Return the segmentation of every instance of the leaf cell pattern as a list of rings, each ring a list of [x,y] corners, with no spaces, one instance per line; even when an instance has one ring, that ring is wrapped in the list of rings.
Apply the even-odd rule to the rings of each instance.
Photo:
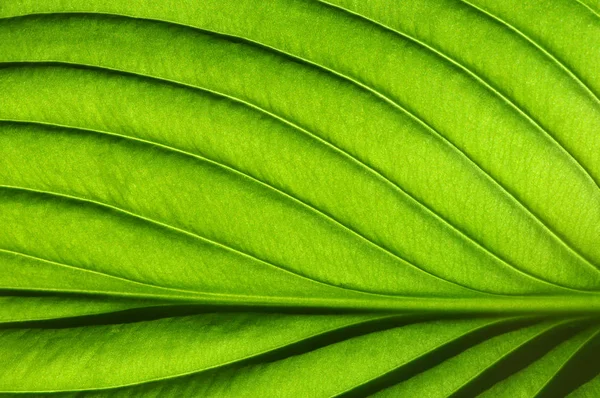
[[[0,396],[289,397],[322,396],[517,397],[596,397],[600,395],[600,177],[600,8],[593,0],[410,0],[406,1],[360,0],[164,0],[5,0],[0,7]]]

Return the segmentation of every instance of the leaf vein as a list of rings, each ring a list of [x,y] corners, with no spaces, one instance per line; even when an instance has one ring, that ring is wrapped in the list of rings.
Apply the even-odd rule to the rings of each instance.
[[[380,243],[368,238],[359,231],[340,221],[319,208],[304,201],[297,196],[280,189],[269,183],[233,167],[198,154],[192,153],[165,143],[161,143],[123,134],[98,130],[30,120],[24,121],[18,120],[0,119],[0,123],[5,122],[57,127],[65,129],[76,130],[99,134],[129,140],[133,140],[141,143],[158,147],[164,150],[175,152],[187,157],[209,163],[226,170],[237,178],[241,178],[249,180],[252,184],[258,184],[290,200],[296,205],[305,208],[323,218],[378,249],[390,256],[396,260],[429,276],[458,286],[467,289],[480,293],[488,293],[446,279],[436,275],[414,264]],[[515,271],[535,280],[541,282],[557,287],[572,290],[571,288],[553,283],[529,274],[514,267]],[[576,291],[586,291],[576,289]]]
[[[324,0],[314,0],[331,7],[355,16],[409,40],[417,44],[451,64],[456,66],[474,78],[476,82],[491,92],[502,100],[507,105],[515,110],[525,119],[543,134],[572,162],[579,168],[586,177],[589,180],[600,189],[600,182],[594,178],[589,170],[569,151],[564,146],[549,130],[542,126],[541,122],[534,118],[527,109],[503,93],[482,75],[476,72],[466,64],[447,54],[440,49],[426,43],[412,35],[377,21],[365,15],[351,10]]]
[[[584,256],[536,214],[526,204],[462,150],[424,120],[401,105],[376,89],[360,82],[353,78],[328,67],[268,45],[248,38],[219,32],[173,21],[156,18],[145,18],[124,14],[97,12],[82,12],[52,12],[32,14],[27,15],[51,15],[74,14],[104,15],[135,19],[142,21],[152,21],[175,25],[210,34],[214,34],[227,38],[234,38],[282,56],[299,61],[350,82],[356,86],[370,92],[408,116],[448,145],[450,149],[469,162],[482,176],[491,182],[510,200],[517,204],[533,221],[546,230],[548,234],[585,264],[596,272],[600,272],[600,267],[594,264]],[[460,228],[447,220],[433,208],[411,194],[380,171],[352,154],[300,126],[286,117],[276,114],[248,101],[222,93],[190,84],[164,78],[95,65],[56,61],[44,61],[47,63],[68,64],[116,71],[122,73],[140,76],[172,83],[178,85],[199,89],[237,101],[274,118],[301,131],[337,151],[345,155],[378,178],[383,180],[441,222],[470,241],[504,262],[498,255],[469,236]],[[19,63],[34,63],[37,61],[19,61]],[[19,18],[17,16],[0,18],[1,19]]]

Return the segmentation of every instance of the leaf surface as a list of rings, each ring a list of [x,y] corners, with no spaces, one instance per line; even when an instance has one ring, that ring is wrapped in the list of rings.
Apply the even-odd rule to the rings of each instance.
[[[8,0],[0,3],[0,364],[0,395],[117,396],[476,396],[595,396],[600,394],[598,361],[600,294],[600,20],[594,1],[438,0],[383,1],[327,0],[218,1]]]

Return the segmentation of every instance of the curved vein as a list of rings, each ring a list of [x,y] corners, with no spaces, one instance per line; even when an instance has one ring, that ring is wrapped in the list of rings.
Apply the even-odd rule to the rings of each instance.
[[[352,162],[374,175],[387,184],[427,211],[432,216],[459,236],[482,250],[512,270],[530,279],[559,288],[582,292],[590,292],[566,286],[536,276],[507,261],[473,238],[467,233],[459,229],[434,210],[410,194],[398,185],[367,164],[362,162],[349,153],[303,128],[286,119],[248,102],[226,94],[201,87],[159,77],[95,65],[77,64],[61,62],[53,62],[51,63],[67,66],[82,66],[88,68],[145,78],[153,82],[157,81],[203,91],[235,101],[275,119],[280,122],[292,127],[330,149],[342,155],[344,159]],[[356,236],[398,260],[434,278],[480,293],[495,294],[466,286],[454,281],[450,281],[426,270],[413,262],[409,261],[381,244],[371,240],[352,228],[326,213],[296,197],[252,176],[234,168],[204,157],[167,145],[130,136],[90,129],[79,128],[52,123],[25,121],[29,123],[76,129],[115,136],[127,139],[132,139],[149,144],[154,145],[205,161],[209,162],[232,172],[236,175],[242,176],[271,189],[306,207],[322,216]],[[28,61],[18,63],[26,65],[37,63]],[[23,121],[4,119],[4,121],[15,122],[23,122]]]
[[[573,0],[577,3],[585,8],[594,15],[599,18],[600,18],[600,14],[590,6],[580,0]]]
[[[507,319],[497,320],[475,328],[463,334],[432,348],[425,352],[420,354],[406,362],[389,369],[386,371],[346,390],[338,393],[336,396],[345,396],[375,381],[383,378],[389,374],[421,358],[432,354],[441,347],[448,344],[475,333],[495,326],[510,322],[511,320],[526,319],[522,317],[515,317]]]
[[[5,122],[19,124],[25,124],[55,127],[69,130],[85,132],[114,137],[127,140],[134,141],[160,148],[172,152],[178,153],[184,156],[203,161],[214,165],[230,172],[235,176],[239,178],[247,179],[251,182],[265,187],[291,200],[295,203],[334,223],[340,227],[370,244],[403,263],[421,271],[430,276],[440,279],[445,282],[454,283],[429,272],[415,264],[410,262],[377,242],[371,240],[358,231],[345,224],[317,207],[310,204],[304,201],[298,197],[274,186],[269,183],[233,167],[199,154],[193,153],[167,144],[128,135],[100,130],[77,127],[55,123],[26,120],[0,119],[0,123]],[[528,273],[496,256],[493,256],[518,273],[537,282],[540,282],[554,287],[577,292],[590,292],[587,290],[573,288],[549,281]],[[473,288],[472,290],[483,293],[488,293]],[[457,284],[459,286],[469,288],[465,286]]]
[[[171,375],[149,379],[131,383],[106,387],[82,389],[69,389],[54,391],[0,391],[0,395],[5,394],[36,394],[45,393],[68,392],[111,391],[131,387],[142,386],[151,383],[174,380],[189,376],[198,375],[213,370],[242,363],[265,355],[271,352],[284,349],[288,347],[316,337],[327,335],[328,333],[344,331],[344,330],[378,321],[387,320],[402,319],[397,315],[387,315],[385,316],[373,316],[369,319],[352,322],[345,325],[323,330],[286,342],[274,347],[265,348],[264,350],[200,369],[192,370]],[[399,326],[389,326],[381,331],[397,328]],[[336,344],[338,341],[326,344],[325,346]],[[362,335],[364,335],[378,332],[368,332]]]
[[[504,353],[490,364],[486,366],[482,369],[475,375],[471,377],[450,393],[450,396],[453,396],[470,383],[477,379],[481,377],[484,372],[491,368],[505,359],[515,352],[531,343],[536,339],[545,334],[557,329],[562,326],[577,322],[577,319],[570,319],[556,323],[555,323],[529,338],[525,341],[520,343],[507,352]]]
[[[203,294],[207,294],[202,292],[162,286],[129,278],[123,276],[115,275],[101,271],[93,270],[83,267],[47,259],[26,253],[17,251],[10,249],[0,248],[0,252],[27,258],[51,264],[54,266],[76,270],[82,272],[93,274],[120,280],[124,282],[135,284],[137,285],[171,291],[179,293],[194,294],[192,295]],[[0,185],[0,188],[6,188],[13,189],[13,187],[4,185]],[[30,191],[29,189],[25,188],[24,190]],[[15,189],[21,189],[20,187]]]
[[[489,18],[498,22],[506,28],[516,33],[535,47],[540,52],[550,59],[562,69],[580,86],[591,95],[592,99],[600,105],[600,99],[596,93],[572,70],[555,56],[516,27],[508,22],[495,15],[489,11],[473,4],[466,0],[458,0],[471,7]]]
[[[575,349],[568,358],[565,359],[562,364],[547,380],[533,395],[533,397],[538,397],[540,393],[547,386],[556,378],[562,368],[567,365],[567,363],[571,361],[575,356],[586,348],[586,346],[600,334],[600,328],[596,328],[598,330],[585,340],[577,347]]]
[[[357,17],[411,41],[422,47],[455,66],[463,70],[469,75],[473,77],[475,81],[498,97],[510,107],[517,111],[520,115],[541,132],[572,162],[580,169],[590,181],[600,189],[600,182],[595,179],[587,168],[553,135],[535,119],[529,113],[526,109],[502,93],[481,75],[477,73],[467,65],[454,58],[440,50],[428,44],[409,34],[391,27],[383,23],[377,21],[363,14],[359,13],[329,2],[325,0],[313,0],[329,6],[333,8]]]
[[[202,236],[198,234],[130,211],[107,203],[87,198],[45,190],[35,189],[20,186],[0,185],[0,189],[5,189],[25,191],[83,203],[89,203],[103,208],[107,208],[115,211],[121,215],[135,218],[171,231],[177,234],[184,235],[238,255],[258,262],[269,267],[321,285],[332,288],[361,293],[373,294],[383,296],[393,297],[395,295],[384,294],[341,286],[337,286],[327,282],[317,280],[266,260],[260,258],[225,244]],[[468,290],[483,294],[493,295],[493,293],[488,293],[464,286],[433,276],[446,282],[451,284],[455,284]]]
[[[0,123],[5,122],[20,124],[25,124],[56,127],[69,130],[85,132],[114,137],[131,141],[134,141],[160,148],[167,151],[175,152],[184,156],[212,164],[229,172],[236,177],[248,180],[254,184],[258,184],[290,200],[295,204],[307,209],[318,216],[324,218],[330,222],[369,244],[400,262],[439,280],[459,286],[480,293],[488,293],[447,280],[432,273],[411,262],[379,243],[368,238],[359,231],[354,229],[325,212],[294,195],[286,192],[265,181],[259,179],[236,168],[198,154],[193,153],[165,144],[132,136],[112,132],[71,126],[53,123],[24,120],[0,119]],[[581,292],[590,292],[586,290],[576,289],[554,283],[529,274],[507,263],[508,266],[512,268],[517,272],[535,281],[547,284],[551,286]]]
[[[177,22],[158,18],[148,18],[119,13],[87,12],[51,12],[27,14],[27,16],[40,15],[88,15],[101,15],[114,16],[144,21],[151,21],[185,27],[195,31],[216,35],[230,39],[237,39],[284,57],[307,64],[352,83],[357,89],[361,88],[368,91],[409,117],[448,145],[450,149],[466,160],[482,176],[494,184],[507,198],[515,203],[536,223],[544,229],[564,247],[589,267],[600,274],[600,266],[596,266],[539,217],[522,201],[499,181],[484,169],[460,148],[421,118],[376,89],[340,72],[302,57],[251,39],[211,30]],[[71,65],[77,65],[115,71],[163,81],[170,83],[202,90],[225,97],[250,107],[293,127],[346,156],[368,171],[392,186],[430,214],[448,226],[453,230],[466,237],[497,258],[497,255],[477,242],[461,229],[451,223],[431,208],[422,202],[374,167],[359,159],[354,155],[300,126],[284,116],[278,115],[250,102],[222,93],[190,84],[164,78],[95,65],[56,61],[37,61],[37,63],[53,63]],[[0,19],[9,19],[18,18],[23,16],[13,16]],[[36,63],[36,61],[21,61],[17,63]],[[7,62],[13,64],[18,62]]]

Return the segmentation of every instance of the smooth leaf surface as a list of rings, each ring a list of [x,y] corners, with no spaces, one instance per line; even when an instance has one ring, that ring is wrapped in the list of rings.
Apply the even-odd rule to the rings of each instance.
[[[600,394],[599,328],[600,292],[600,7],[591,0],[411,0],[407,1],[305,0],[182,0],[7,0],[0,2],[0,374],[0,395],[264,397],[345,396],[494,397],[573,396],[594,397]]]

